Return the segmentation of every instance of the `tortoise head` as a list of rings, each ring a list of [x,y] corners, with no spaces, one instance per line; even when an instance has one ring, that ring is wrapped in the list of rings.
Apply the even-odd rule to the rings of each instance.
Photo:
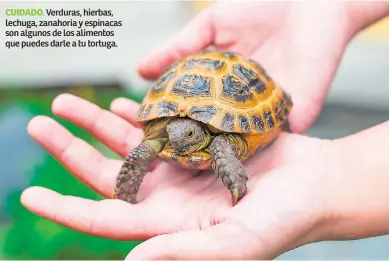
[[[172,145],[176,152],[182,155],[187,155],[193,152],[198,151],[208,146],[210,142],[211,138],[209,131],[206,126],[202,123],[189,118],[175,118],[167,125],[166,130],[169,136],[170,141]]]

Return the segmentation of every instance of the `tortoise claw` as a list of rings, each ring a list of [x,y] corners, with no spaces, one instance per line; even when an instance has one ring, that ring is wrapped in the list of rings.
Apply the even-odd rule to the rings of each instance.
[[[237,203],[238,202],[240,193],[239,192],[237,188],[235,188],[231,190],[232,198],[232,204],[234,207]]]

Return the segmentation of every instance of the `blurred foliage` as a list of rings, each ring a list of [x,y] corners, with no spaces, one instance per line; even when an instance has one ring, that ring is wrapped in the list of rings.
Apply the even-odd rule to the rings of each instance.
[[[5,206],[5,212],[10,220],[10,225],[0,232],[2,258],[9,259],[38,259],[42,260],[53,259],[73,259],[84,260],[97,259],[101,260],[108,259],[121,260],[139,242],[121,242],[92,236],[77,232],[42,218],[26,210],[20,203],[20,196],[22,189],[7,194]],[[142,98],[141,94],[126,93],[117,86],[76,85],[68,87],[56,87],[44,89],[31,88],[27,89],[14,88],[10,89],[0,89],[0,116],[9,108],[18,104],[27,109],[29,114],[35,115],[42,114],[52,117],[69,129],[72,133],[98,148],[104,148],[102,153],[110,156],[115,155],[82,129],[54,116],[51,111],[51,101],[59,94],[64,92],[71,93],[88,100],[104,108],[108,109],[112,100],[118,97],[126,97],[139,102]],[[72,175],[49,154],[44,151],[44,160],[33,165],[28,176],[33,178],[28,182],[30,186],[36,185],[46,187],[63,194],[73,195],[90,199],[101,199],[101,197],[82,183]]]

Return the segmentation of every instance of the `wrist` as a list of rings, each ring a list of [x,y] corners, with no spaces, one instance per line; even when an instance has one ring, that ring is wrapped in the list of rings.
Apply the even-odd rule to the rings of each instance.
[[[359,133],[340,139],[333,141],[329,150],[324,194],[326,210],[323,220],[321,230],[321,240],[346,240],[363,238],[382,235],[389,233],[389,218],[387,214],[389,210],[389,192],[387,188],[389,181],[389,163],[386,158],[389,153],[389,140],[386,135],[389,130],[389,121]]]
[[[339,207],[337,205],[336,197],[333,192],[334,184],[337,184],[342,176],[343,166],[340,166],[338,156],[339,148],[340,146],[337,140],[323,139],[322,152],[323,156],[316,174],[321,176],[319,180],[322,180],[321,187],[321,194],[319,206],[315,213],[315,226],[312,230],[310,242],[317,242],[338,239],[337,234],[340,234],[336,227],[341,215],[338,212]]]

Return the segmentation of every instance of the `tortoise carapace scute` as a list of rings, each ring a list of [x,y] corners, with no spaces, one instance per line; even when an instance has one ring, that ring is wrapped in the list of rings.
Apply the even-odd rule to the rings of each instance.
[[[269,75],[259,63],[251,59],[247,59],[235,52],[217,51],[208,51],[186,57],[172,64],[158,80],[148,92],[139,111],[137,119],[141,124],[160,117],[170,116],[189,117],[207,124],[221,131],[240,133],[249,133],[253,134],[270,132],[273,128],[277,128],[283,125],[293,105],[290,97]]]

